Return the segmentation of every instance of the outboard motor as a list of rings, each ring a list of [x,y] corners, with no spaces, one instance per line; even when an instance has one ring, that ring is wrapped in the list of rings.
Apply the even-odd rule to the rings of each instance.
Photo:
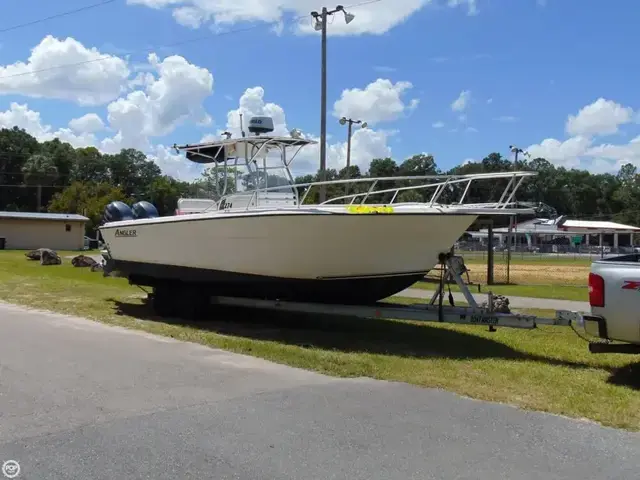
[[[133,217],[134,219],[155,218],[160,216],[155,206],[149,202],[145,201],[139,201],[132,206]]]
[[[132,209],[122,201],[113,201],[106,206],[103,215],[103,223],[115,222],[117,221],[130,220],[134,219],[134,215]]]

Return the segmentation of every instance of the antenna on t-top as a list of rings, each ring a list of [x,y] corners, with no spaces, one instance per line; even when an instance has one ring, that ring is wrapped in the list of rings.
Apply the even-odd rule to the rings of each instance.
[[[245,137],[245,133],[243,129],[243,114],[241,113],[239,114],[240,118],[240,123],[241,133],[243,138]]]

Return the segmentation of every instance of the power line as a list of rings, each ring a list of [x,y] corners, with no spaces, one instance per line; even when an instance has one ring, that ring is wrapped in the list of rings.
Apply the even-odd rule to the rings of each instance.
[[[25,27],[45,22],[49,20],[71,15],[77,13],[109,4],[114,2],[117,0],[104,0],[101,2],[71,10],[67,11],[56,14],[43,18],[20,24],[0,29],[0,33],[4,33],[10,31],[16,30]]]
[[[244,32],[273,25],[270,22],[266,24],[259,24],[247,27],[235,29],[224,32],[220,32],[168,44],[144,50],[133,50],[122,54],[122,56],[147,53],[146,54],[152,53],[158,50],[179,46],[221,36]],[[114,55],[105,55],[94,59],[72,63],[59,65],[51,67],[8,75],[0,76],[0,80],[10,78],[23,76],[60,69],[94,63],[111,59]],[[351,9],[362,6],[381,2],[383,0],[369,0],[345,7]],[[306,14],[295,18],[290,23],[298,22],[310,15]]]

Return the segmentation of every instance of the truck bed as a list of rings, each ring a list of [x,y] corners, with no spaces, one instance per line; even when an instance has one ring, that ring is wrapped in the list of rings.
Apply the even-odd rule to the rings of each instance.
[[[640,254],[635,253],[597,260],[592,263],[589,279],[589,300],[591,307],[591,315],[585,317],[585,330],[590,334],[606,340],[611,340],[640,345]]]

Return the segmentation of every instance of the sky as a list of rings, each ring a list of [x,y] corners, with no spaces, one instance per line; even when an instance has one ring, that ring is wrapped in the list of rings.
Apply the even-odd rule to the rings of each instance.
[[[558,166],[616,173],[625,162],[640,165],[640,130],[637,95],[640,61],[632,52],[631,45],[640,10],[637,0],[592,0],[353,0],[343,6],[355,18],[347,25],[341,12],[329,17],[327,28],[327,162],[330,169],[345,167],[347,128],[337,121],[343,116],[367,122],[367,128],[354,127],[351,162],[366,170],[372,158],[391,156],[399,163],[414,154],[431,153],[443,170],[497,151],[511,159],[510,144],[523,149],[533,158],[542,156]],[[184,180],[195,178],[203,168],[176,154],[171,145],[218,139],[224,130],[239,135],[239,112],[246,118],[266,114],[274,119],[276,133],[286,135],[294,128],[319,141],[321,41],[309,12],[337,6],[308,0],[46,0],[4,1],[0,27],[0,127],[20,126],[42,141],[57,137],[77,147],[94,146],[107,154],[134,147],[146,153],[165,173]],[[293,164],[296,175],[317,171],[319,164],[318,144],[303,148]]]

